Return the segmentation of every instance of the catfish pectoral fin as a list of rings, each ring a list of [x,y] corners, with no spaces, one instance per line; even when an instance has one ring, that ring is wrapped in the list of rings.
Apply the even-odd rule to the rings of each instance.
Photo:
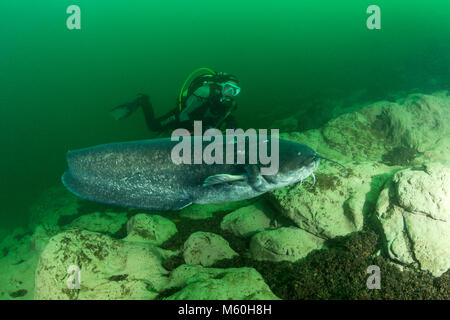
[[[173,204],[173,210],[178,211],[183,209],[191,205],[192,203],[192,201],[188,200],[182,200],[178,201],[174,201]]]
[[[267,182],[263,177],[260,172],[260,168],[255,165],[246,165],[245,168],[248,178],[248,183],[255,191],[260,192],[266,192],[268,187],[268,183]]]
[[[206,178],[203,184],[203,187],[207,187],[212,185],[230,182],[239,181],[243,181],[247,179],[246,175],[238,175],[222,174],[218,174],[216,175],[210,176]]]

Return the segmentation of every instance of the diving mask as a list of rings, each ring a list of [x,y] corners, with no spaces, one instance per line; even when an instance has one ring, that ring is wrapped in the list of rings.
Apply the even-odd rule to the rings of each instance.
[[[222,95],[225,96],[237,96],[240,92],[241,88],[234,83],[230,82],[225,82],[220,84],[222,88]]]

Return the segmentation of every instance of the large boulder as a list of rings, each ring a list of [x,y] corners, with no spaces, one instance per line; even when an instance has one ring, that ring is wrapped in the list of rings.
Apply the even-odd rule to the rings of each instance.
[[[407,169],[396,173],[391,184],[387,185],[381,193],[377,203],[376,215],[381,225],[385,240],[384,247],[390,257],[397,262],[403,265],[414,265],[423,270],[430,271],[434,276],[439,276],[448,270],[450,266],[450,169],[439,164],[428,164],[422,169]]]
[[[51,238],[40,257],[36,272],[35,293],[35,299],[154,299],[167,283],[167,272],[162,266],[162,261],[171,256],[172,252],[160,249],[150,244],[115,240],[103,234],[82,230],[68,230]],[[74,271],[80,269],[80,288],[73,289],[73,285],[76,284]]]
[[[222,230],[228,231],[239,237],[248,237],[258,232],[263,231],[272,227],[273,216],[268,211],[261,202],[259,202],[252,205],[240,208],[224,216],[220,226]]]
[[[300,133],[296,132],[280,135],[284,138],[306,144],[321,154],[333,159],[345,162],[359,162],[370,161],[381,162],[391,165],[405,165],[418,164],[425,160],[432,160],[436,162],[450,162],[450,98],[445,91],[430,95],[412,94],[396,102],[380,101],[366,106],[354,112],[344,114],[330,121],[321,128],[306,131]]]
[[[184,260],[188,264],[198,264],[204,266],[210,266],[216,262],[223,259],[230,259],[237,255],[235,251],[231,249],[228,242],[220,236],[216,234],[208,232],[196,232],[191,234],[184,244],[183,253]]]
[[[323,245],[324,240],[309,233],[301,229],[293,227],[284,227],[278,229],[265,231],[258,233],[251,238],[250,247],[250,251],[253,258],[257,260],[276,261],[289,261],[294,262],[304,257],[313,250],[318,249]]]
[[[207,268],[196,265],[181,265],[170,273],[170,281],[165,289],[171,289],[177,288],[181,289],[166,299],[177,300],[272,300],[279,299],[271,291],[260,274],[254,268],[231,268],[227,269]]]
[[[342,163],[348,167],[348,176],[343,175],[323,159],[316,173],[317,182],[314,187],[308,187],[305,183],[277,190],[269,195],[269,199],[274,203],[281,213],[289,218],[299,227],[320,237],[331,238],[344,235],[361,230],[366,216],[374,206],[380,189],[386,180],[392,176],[395,171],[401,168],[417,165],[430,160],[450,165],[450,99],[445,92],[432,95],[410,95],[405,99],[394,102],[381,101],[367,106],[355,112],[342,115],[331,121],[321,128],[299,133],[285,134],[281,137],[308,145],[322,155]]]
[[[131,218],[128,222],[127,226],[127,230],[128,236],[123,240],[130,241],[145,242],[150,243],[154,245],[160,245],[177,233],[177,229],[175,223],[168,219],[158,215],[142,214],[137,214]]]
[[[365,213],[369,207],[374,207],[378,193],[384,182],[391,174],[393,169],[382,164],[365,163],[349,165],[347,177],[326,163],[318,169],[314,186],[305,182],[286,188],[278,189],[267,196],[277,208],[281,214],[289,218],[299,227],[321,238],[328,239],[362,230]]]

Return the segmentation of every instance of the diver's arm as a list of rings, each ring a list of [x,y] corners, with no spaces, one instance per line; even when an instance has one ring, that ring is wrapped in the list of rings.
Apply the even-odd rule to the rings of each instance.
[[[228,118],[225,119],[225,129],[236,129],[238,128],[238,124],[236,119],[233,115],[229,115]]]
[[[232,113],[235,109],[236,111],[237,105],[235,100],[227,100],[216,104],[217,111],[216,112],[222,116],[217,119],[215,126],[217,128],[223,127],[221,126],[225,124],[227,128],[237,128],[237,124],[236,120],[232,114]]]

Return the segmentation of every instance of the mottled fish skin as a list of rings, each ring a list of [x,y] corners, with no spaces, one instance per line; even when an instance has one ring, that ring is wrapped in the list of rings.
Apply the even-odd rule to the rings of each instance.
[[[244,180],[218,184],[205,187],[203,183],[207,177],[219,174],[241,175],[250,173],[248,167],[243,165],[217,164],[210,165],[202,164],[176,164],[172,162],[171,155],[172,148],[178,143],[168,138],[108,144],[67,152],[68,170],[62,175],[62,182],[71,192],[82,198],[98,202],[127,207],[154,210],[178,210],[193,203],[203,204],[236,201],[252,198],[274,189],[303,180],[316,170],[320,160],[315,157],[316,153],[307,146],[280,139],[280,161],[278,174],[271,176],[258,176],[259,187],[255,189],[255,184],[248,180]]]

